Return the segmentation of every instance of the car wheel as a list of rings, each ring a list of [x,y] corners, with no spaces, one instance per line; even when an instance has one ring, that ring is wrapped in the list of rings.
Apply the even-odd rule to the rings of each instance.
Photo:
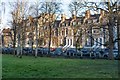
[[[108,58],[108,55],[104,55],[104,58]]]

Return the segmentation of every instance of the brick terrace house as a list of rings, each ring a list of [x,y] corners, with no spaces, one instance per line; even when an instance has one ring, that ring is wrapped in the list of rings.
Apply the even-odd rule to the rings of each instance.
[[[12,40],[12,32],[11,34],[12,30],[9,28],[5,29],[5,27],[2,31],[2,47],[12,47],[12,43],[13,45]]]
[[[107,14],[102,9],[100,14],[96,14],[92,15],[91,14],[89,10],[87,10],[85,16],[81,17],[78,17],[73,14],[69,19],[66,19],[66,16],[63,14],[61,14],[61,20],[55,20],[56,16],[55,15],[51,15],[48,17],[49,15],[47,14],[42,14],[38,17],[32,19],[35,20],[37,20],[37,30],[36,28],[35,23],[30,23],[29,19],[23,21],[23,23],[21,27],[17,27],[17,37],[19,36],[18,33],[23,36],[21,38],[24,47],[31,47],[31,40],[32,42],[34,47],[36,47],[36,39],[37,39],[35,35],[36,29],[37,31],[38,39],[38,47],[48,47],[49,41],[49,35],[50,30],[49,25],[51,25],[51,47],[54,48],[61,46],[64,48],[74,48],[77,42],[78,46],[78,47],[91,46],[98,46],[105,47],[102,44],[106,43],[108,40],[108,26],[106,24],[102,25],[102,23],[105,19],[106,20],[105,14]],[[18,39],[17,42],[16,47],[18,44]],[[49,22],[50,21],[52,22]]]
[[[100,14],[97,14],[91,15],[89,10],[87,10],[85,16],[83,17],[78,17],[74,15],[72,15],[72,17],[68,19],[65,18],[67,17],[63,14],[61,14],[61,20],[55,20],[53,25],[50,26],[52,27],[51,34],[51,47],[55,48],[56,47],[63,46],[63,48],[71,48],[75,47],[76,42],[76,40],[79,45],[79,47],[90,46],[98,46],[105,47],[102,44],[106,43],[108,40],[108,26],[106,25],[100,25],[100,22],[104,20],[105,13],[102,9]],[[43,21],[45,17],[40,16],[38,20],[38,34],[38,46],[41,47],[48,47],[49,37],[49,23],[47,20],[44,24],[42,21]],[[34,34],[33,39],[33,44],[35,47],[35,38],[36,40],[35,32],[35,28],[34,24],[30,25],[29,22],[28,22],[25,28],[25,34],[27,38],[25,40],[25,46],[28,47],[30,46],[29,42],[30,40],[28,36],[31,31]]]

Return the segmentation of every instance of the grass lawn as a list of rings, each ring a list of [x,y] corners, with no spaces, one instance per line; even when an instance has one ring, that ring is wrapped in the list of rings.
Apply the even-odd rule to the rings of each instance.
[[[3,78],[118,78],[118,62],[117,60],[111,61],[113,60],[94,59],[73,59],[55,58],[41,57],[35,58],[32,56],[23,56],[23,58],[22,59],[15,57],[12,55],[2,55],[2,74]]]

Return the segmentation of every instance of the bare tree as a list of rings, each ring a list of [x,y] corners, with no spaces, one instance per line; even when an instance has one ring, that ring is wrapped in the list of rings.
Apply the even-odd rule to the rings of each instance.
[[[114,41],[114,35],[113,30],[114,32],[113,28],[115,27],[115,22],[116,20],[115,19],[116,15],[119,15],[117,14],[116,13],[117,10],[115,9],[117,4],[117,1],[113,0],[114,1],[110,0],[104,0],[106,1],[100,4],[103,5],[104,5],[102,9],[106,11],[107,12],[106,17],[108,21],[107,23],[108,27],[109,35],[109,59],[112,60],[114,59],[113,55]],[[97,8],[99,8],[98,6]]]
[[[114,59],[113,54],[114,40],[114,35],[113,31],[115,31],[113,29],[115,25],[115,19],[116,15],[119,15],[117,14],[116,13],[117,10],[115,9],[118,1],[114,0],[104,0],[104,2],[97,3],[95,2],[86,2],[86,6],[83,6],[94,11],[97,11],[101,9],[105,11],[106,13],[104,22],[103,22],[97,26],[100,26],[102,24],[106,24],[108,26],[109,38],[109,57],[110,61],[112,59]]]
[[[41,11],[42,12],[47,14],[45,15],[48,15],[46,18],[49,24],[49,45],[48,43],[49,52],[48,53],[50,57],[50,52],[51,38],[51,34],[52,26],[54,26],[55,20],[58,18],[56,17],[55,19],[55,15],[61,12],[61,8],[60,7],[61,3],[57,2],[42,2]]]
[[[37,51],[38,45],[38,43],[42,43],[37,41],[41,40],[40,39],[40,35],[38,37],[38,34],[40,34],[40,27],[41,28],[45,26],[45,24],[49,23],[49,33],[48,31],[49,35],[49,54],[50,52],[51,37],[51,25],[52,27],[54,23],[57,18],[58,17],[55,18],[56,13],[59,13],[60,11],[60,5],[61,3],[56,2],[52,2],[40,1],[36,0],[33,5],[29,6],[31,7],[31,9],[30,13],[33,19],[32,23],[35,25],[35,34],[36,38],[35,42],[36,44],[35,57],[37,57],[38,49]]]
[[[38,20],[40,16],[40,6],[41,2],[37,0],[34,2],[35,3],[30,6],[31,8],[30,12],[31,10],[31,14],[34,18],[33,24],[35,25],[35,34],[36,38],[35,42],[36,46],[35,53],[35,57],[37,57],[38,49],[37,51],[38,47],[38,36],[39,30],[38,32],[39,28],[38,30],[39,23],[38,25]]]
[[[104,0],[104,2],[97,3],[95,2],[88,2],[84,1],[82,4],[82,8],[88,9],[93,11],[94,12],[99,12],[97,11],[101,9],[104,10],[106,13],[105,18],[107,18],[103,21],[106,21],[99,24],[97,25],[100,26],[101,24],[105,24],[108,25],[109,37],[109,59],[114,59],[113,54],[114,40],[114,35],[113,31],[115,31],[113,29],[115,25],[115,20],[116,16],[118,16],[119,15],[117,11],[119,10],[117,9],[116,8],[118,1],[114,0]],[[76,15],[79,10],[79,9],[76,8],[80,8],[77,2],[74,2],[69,5],[71,13],[72,11],[72,14],[74,10],[75,12]],[[117,23],[119,21],[118,19]],[[119,28],[117,29],[119,30]],[[117,32],[119,33],[119,31]],[[77,6],[79,7],[76,7]],[[119,45],[119,42],[118,43]]]
[[[82,17],[80,15],[84,12],[80,12],[82,11],[80,10],[84,8],[84,3],[85,5],[84,1],[77,0],[79,1],[74,0],[68,5],[69,9],[69,10],[71,14],[74,19],[75,24],[76,22],[74,30],[74,35],[76,39],[75,45],[76,47],[76,53],[77,51],[77,47],[79,43],[80,39],[81,37],[82,39],[82,30],[81,32],[82,26],[78,24],[77,23],[78,20],[81,24],[80,20],[75,19],[78,17]],[[72,24],[72,26],[73,26],[73,25]]]
[[[70,13],[76,15],[76,16],[81,15],[82,12],[80,11],[83,7],[84,9],[84,1],[77,0],[79,1],[74,0],[68,5]]]
[[[24,19],[26,19],[28,15],[29,14],[26,14],[28,11],[27,1],[21,1],[17,0],[16,2],[10,2],[11,12],[12,16],[12,20],[14,21],[12,21],[14,36],[13,46],[15,49],[16,44],[16,40],[18,39],[17,43],[18,41],[17,55],[18,56],[19,54],[21,59],[22,56],[22,52],[23,44],[24,38],[23,40],[24,33],[23,35],[24,31],[24,29],[25,25],[23,28],[23,25],[24,21],[23,23]],[[14,51],[14,56],[15,54],[15,50]]]

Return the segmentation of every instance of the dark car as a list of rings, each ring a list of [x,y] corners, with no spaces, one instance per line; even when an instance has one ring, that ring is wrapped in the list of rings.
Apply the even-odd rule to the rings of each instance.
[[[78,56],[76,55],[80,53],[77,49],[77,52],[75,48],[70,48],[68,49],[64,52],[65,57],[66,56]]]
[[[95,58],[95,55],[93,51],[93,48],[89,47],[85,47],[80,50],[80,51],[82,55],[82,57],[88,57],[86,58],[92,57],[90,58]]]
[[[38,54],[37,55],[42,57],[43,55],[43,48],[38,48],[37,51],[38,49]]]
[[[101,58],[101,56],[105,53],[105,49],[99,48],[93,48],[93,52],[96,58]]]
[[[43,48],[42,51],[44,55],[48,55],[49,49],[50,48]]]
[[[2,48],[2,54],[13,54],[14,52],[14,48],[10,48],[6,47],[4,48]]]
[[[114,59],[118,59],[118,50],[117,49],[113,49],[113,55]],[[108,58],[109,54],[109,51],[105,52],[102,56],[104,58]]]
[[[29,49],[27,48],[23,48],[23,53],[24,55],[28,55]]]
[[[63,52],[62,48],[55,48],[54,53],[53,51],[53,55],[55,55],[59,56],[63,54]]]
[[[23,48],[23,54],[26,55],[34,55],[35,53],[35,49],[27,47]]]

